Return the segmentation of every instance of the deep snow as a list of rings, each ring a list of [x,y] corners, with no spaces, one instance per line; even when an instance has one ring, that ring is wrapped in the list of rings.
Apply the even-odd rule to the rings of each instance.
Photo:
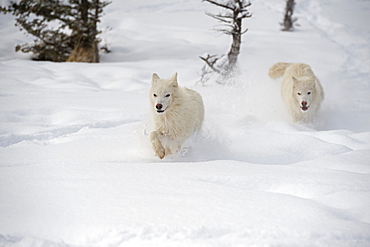
[[[27,39],[14,25],[13,17],[0,14],[0,246],[287,246],[370,246],[370,93],[369,22],[370,2],[358,0],[349,3],[343,0],[298,0],[296,10],[299,25],[294,32],[280,32],[278,23],[282,20],[285,0],[252,1],[251,11],[254,16],[243,23],[250,30],[244,35],[240,61],[241,72],[232,86],[222,86],[210,81],[204,87],[197,83],[202,63],[198,56],[207,53],[225,53],[229,47],[230,39],[211,30],[217,23],[203,13],[218,10],[209,4],[194,0],[147,0],[143,1],[115,1],[107,7],[101,26],[103,42],[108,44],[113,53],[102,55],[102,63],[95,64],[35,62],[28,60],[28,55],[15,53],[13,47]],[[180,85],[195,89],[202,94],[207,112],[202,132],[188,141],[182,155],[176,159],[159,160],[151,150],[147,136],[151,128],[148,95],[151,75],[153,71],[166,78],[178,71]],[[270,80],[266,74],[270,65],[280,61],[309,63],[323,85],[326,95],[318,120],[311,125],[300,125],[291,123],[280,98],[280,80]]]

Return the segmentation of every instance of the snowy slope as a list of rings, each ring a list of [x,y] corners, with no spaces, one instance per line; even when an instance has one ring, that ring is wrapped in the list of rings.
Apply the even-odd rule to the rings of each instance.
[[[101,64],[31,62],[26,55],[13,52],[14,45],[32,37],[26,37],[13,26],[14,21],[10,15],[0,16],[0,246],[18,247],[29,246],[265,246],[370,246],[370,114],[369,1],[353,0],[350,6],[345,0],[298,0],[296,10],[299,26],[295,32],[280,32],[278,24],[283,18],[284,0],[252,1],[251,11],[254,16],[243,23],[250,30],[244,35],[240,62],[241,72],[233,86],[221,86],[211,81],[204,86],[197,84],[202,63],[198,56],[207,53],[225,53],[229,47],[230,39],[210,30],[217,24],[203,12],[218,10],[208,4],[195,0],[144,0],[140,1],[115,1],[107,7],[101,26],[103,39],[113,52],[103,55]],[[178,71],[180,84],[196,90],[202,94],[205,103],[206,117],[202,132],[188,141],[184,155],[174,159],[158,160],[151,149],[146,134],[152,128],[147,95],[153,71],[166,78]],[[308,127],[291,123],[280,98],[280,81],[268,79],[267,72],[270,65],[280,61],[309,63],[322,83],[326,93],[319,120]]]

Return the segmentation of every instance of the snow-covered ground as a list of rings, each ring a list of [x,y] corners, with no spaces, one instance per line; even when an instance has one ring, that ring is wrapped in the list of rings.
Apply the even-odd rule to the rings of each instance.
[[[103,54],[101,64],[35,62],[28,59],[28,55],[15,53],[14,45],[33,38],[25,36],[14,26],[13,16],[0,14],[0,245],[9,247],[40,246],[70,247],[77,246],[370,246],[370,67],[369,32],[370,0],[298,0],[295,14],[300,25],[294,32],[280,32],[279,25],[283,17],[285,0],[252,1],[252,17],[243,23],[250,30],[244,35],[240,62],[241,72],[233,86],[222,86],[210,81],[204,87],[197,83],[203,62],[197,57],[205,53],[221,54],[229,50],[230,38],[210,30],[218,24],[204,12],[218,10],[201,0],[159,0],[114,1],[106,9],[101,25],[103,42],[108,44],[113,53]],[[151,149],[146,134],[150,129],[148,91],[153,71],[165,78],[178,71],[180,84],[196,90],[202,94],[205,103],[206,117],[202,132],[187,143],[187,153],[176,159],[158,160]],[[320,80],[327,94],[317,121],[308,127],[291,123],[280,98],[280,80],[270,80],[266,74],[270,65],[281,61],[309,63]]]

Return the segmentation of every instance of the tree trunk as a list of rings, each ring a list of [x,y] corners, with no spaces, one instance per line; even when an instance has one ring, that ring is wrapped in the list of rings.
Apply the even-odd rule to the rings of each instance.
[[[85,46],[80,43],[75,45],[74,49],[69,56],[67,60],[67,62],[79,62],[94,63],[98,63],[99,61],[98,49],[96,43],[92,44],[92,46]]]
[[[283,31],[291,31],[293,28],[293,22],[292,17],[295,3],[294,0],[287,0],[286,5],[286,10],[283,23]]]
[[[81,21],[82,25],[85,30],[81,31],[75,31],[79,33],[75,43],[74,48],[67,60],[67,62],[77,62],[98,63],[99,61],[99,56],[97,44],[96,40],[97,30],[96,24],[99,7],[98,6],[99,0],[94,1],[96,7],[95,10],[95,16],[89,20],[88,12],[89,6],[87,0],[81,0],[80,7],[81,17]],[[90,21],[92,21],[92,25],[88,25]]]
[[[229,68],[228,69],[232,70],[236,64],[237,63],[237,59],[240,52],[241,42],[241,34],[242,36],[240,29],[241,31],[242,20],[238,18],[234,24],[236,25],[232,33],[232,44],[230,50],[228,54],[228,59],[229,63],[228,66]]]
[[[230,50],[228,54],[228,56],[229,64],[230,68],[234,67],[237,62],[237,59],[240,52],[241,39],[241,35],[239,34],[234,34],[236,35],[232,35],[233,39],[232,41],[232,45]]]

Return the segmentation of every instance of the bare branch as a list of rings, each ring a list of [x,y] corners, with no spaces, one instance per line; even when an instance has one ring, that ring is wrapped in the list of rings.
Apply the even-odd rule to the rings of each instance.
[[[251,16],[253,15],[248,12],[244,14],[240,17],[241,19],[253,17]]]
[[[209,16],[222,22],[231,23],[232,23],[232,20],[224,20],[227,18],[231,19],[234,18],[230,16],[226,16],[220,15],[222,14],[217,15],[210,13],[205,13]]]
[[[208,2],[217,6],[231,10],[234,10],[234,8],[228,5],[225,5],[212,0],[202,0]]]
[[[248,30],[248,28],[245,29],[245,30],[240,33],[243,34],[247,32]]]
[[[232,35],[236,32],[231,31],[233,30],[225,29],[213,29],[216,31],[225,33],[227,35]]]
[[[208,54],[207,53],[207,57],[205,58],[201,56],[200,55],[200,59],[201,59],[213,70],[218,73],[221,73],[221,71],[214,67],[214,65],[217,61],[219,58],[216,57],[216,55],[212,55],[212,56]]]

